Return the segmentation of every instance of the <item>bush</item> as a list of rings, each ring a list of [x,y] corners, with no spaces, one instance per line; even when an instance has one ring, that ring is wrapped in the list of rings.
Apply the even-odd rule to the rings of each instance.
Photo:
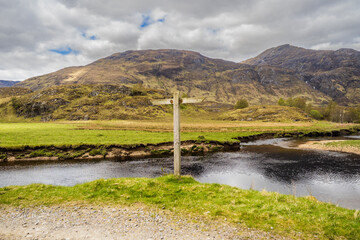
[[[312,118],[319,120],[323,118],[323,116],[319,111],[315,110],[312,110],[308,113],[310,114]]]
[[[239,102],[238,100],[234,106],[235,109],[242,109],[248,107],[249,105],[246,99],[240,99]]]
[[[282,106],[286,106],[286,103],[284,99],[282,98],[281,97],[278,101],[278,105]]]
[[[293,101],[293,107],[296,107],[300,109],[305,110],[306,106],[306,100],[302,98],[298,97],[299,98],[294,98]]]

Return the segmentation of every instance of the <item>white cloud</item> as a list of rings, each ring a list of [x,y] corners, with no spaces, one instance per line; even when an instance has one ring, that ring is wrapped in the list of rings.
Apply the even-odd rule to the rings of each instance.
[[[170,48],[193,50],[210,57],[239,61],[256,55],[268,48],[287,43],[307,48],[318,49],[335,49],[344,47],[360,49],[360,34],[358,26],[360,19],[360,0],[321,0],[317,1],[309,0],[246,0],[242,1],[232,0],[199,0],[195,1],[185,0],[124,1],[106,0],[100,2],[96,0],[0,0],[0,79],[21,80],[34,76],[54,71],[67,66],[87,64],[99,58],[118,52],[134,49],[147,49]],[[62,55],[49,50],[71,49],[68,55]],[[150,18],[144,27],[140,27],[145,17]]]

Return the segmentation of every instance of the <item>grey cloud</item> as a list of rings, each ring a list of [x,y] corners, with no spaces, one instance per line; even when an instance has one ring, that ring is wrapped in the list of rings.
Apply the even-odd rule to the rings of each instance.
[[[0,79],[23,79],[73,65],[83,65],[116,52],[134,49],[178,48],[197,51],[209,57],[222,58],[235,61],[240,61],[258,54],[267,48],[286,43],[308,48],[321,49],[333,49],[348,47],[360,50],[360,32],[358,26],[360,19],[360,1],[354,0],[247,0],[243,1],[233,0],[190,0],[163,0],[145,1],[135,0],[129,1],[105,0],[100,2],[96,0],[14,0],[10,1],[0,0]],[[56,49],[69,46],[80,54],[59,55],[48,50]],[[142,29],[140,25],[144,14],[150,16],[153,20],[152,24]],[[83,36],[96,36],[95,41]],[[160,22],[155,21],[164,17],[166,21]]]

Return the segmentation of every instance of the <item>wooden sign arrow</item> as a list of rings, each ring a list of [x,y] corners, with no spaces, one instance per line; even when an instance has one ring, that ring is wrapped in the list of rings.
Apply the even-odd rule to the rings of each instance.
[[[202,103],[205,99],[206,98],[201,99],[195,98],[179,98],[179,103],[187,104]],[[162,105],[173,104],[174,102],[173,98],[171,99],[159,99],[151,100],[151,101],[153,105]]]

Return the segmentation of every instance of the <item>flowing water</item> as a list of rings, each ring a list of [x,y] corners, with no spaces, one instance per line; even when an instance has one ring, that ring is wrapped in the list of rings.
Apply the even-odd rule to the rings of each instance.
[[[299,196],[311,195],[322,201],[333,203],[343,207],[354,209],[360,209],[360,155],[325,151],[321,151],[297,149],[296,146],[304,140],[282,139],[272,139],[252,142],[241,145],[241,150],[236,152],[222,152],[200,156],[190,156],[182,158],[182,174],[189,174],[201,182],[226,184],[246,189],[252,188],[256,190],[263,190],[272,191]],[[127,161],[111,161],[107,160],[97,161],[71,161],[4,163],[0,163],[0,187],[11,185],[24,185],[32,183],[40,183],[69,186],[102,178],[135,177],[156,177],[166,173],[171,173],[173,166],[172,158],[148,158],[139,160]],[[360,139],[358,135],[351,137]]]

